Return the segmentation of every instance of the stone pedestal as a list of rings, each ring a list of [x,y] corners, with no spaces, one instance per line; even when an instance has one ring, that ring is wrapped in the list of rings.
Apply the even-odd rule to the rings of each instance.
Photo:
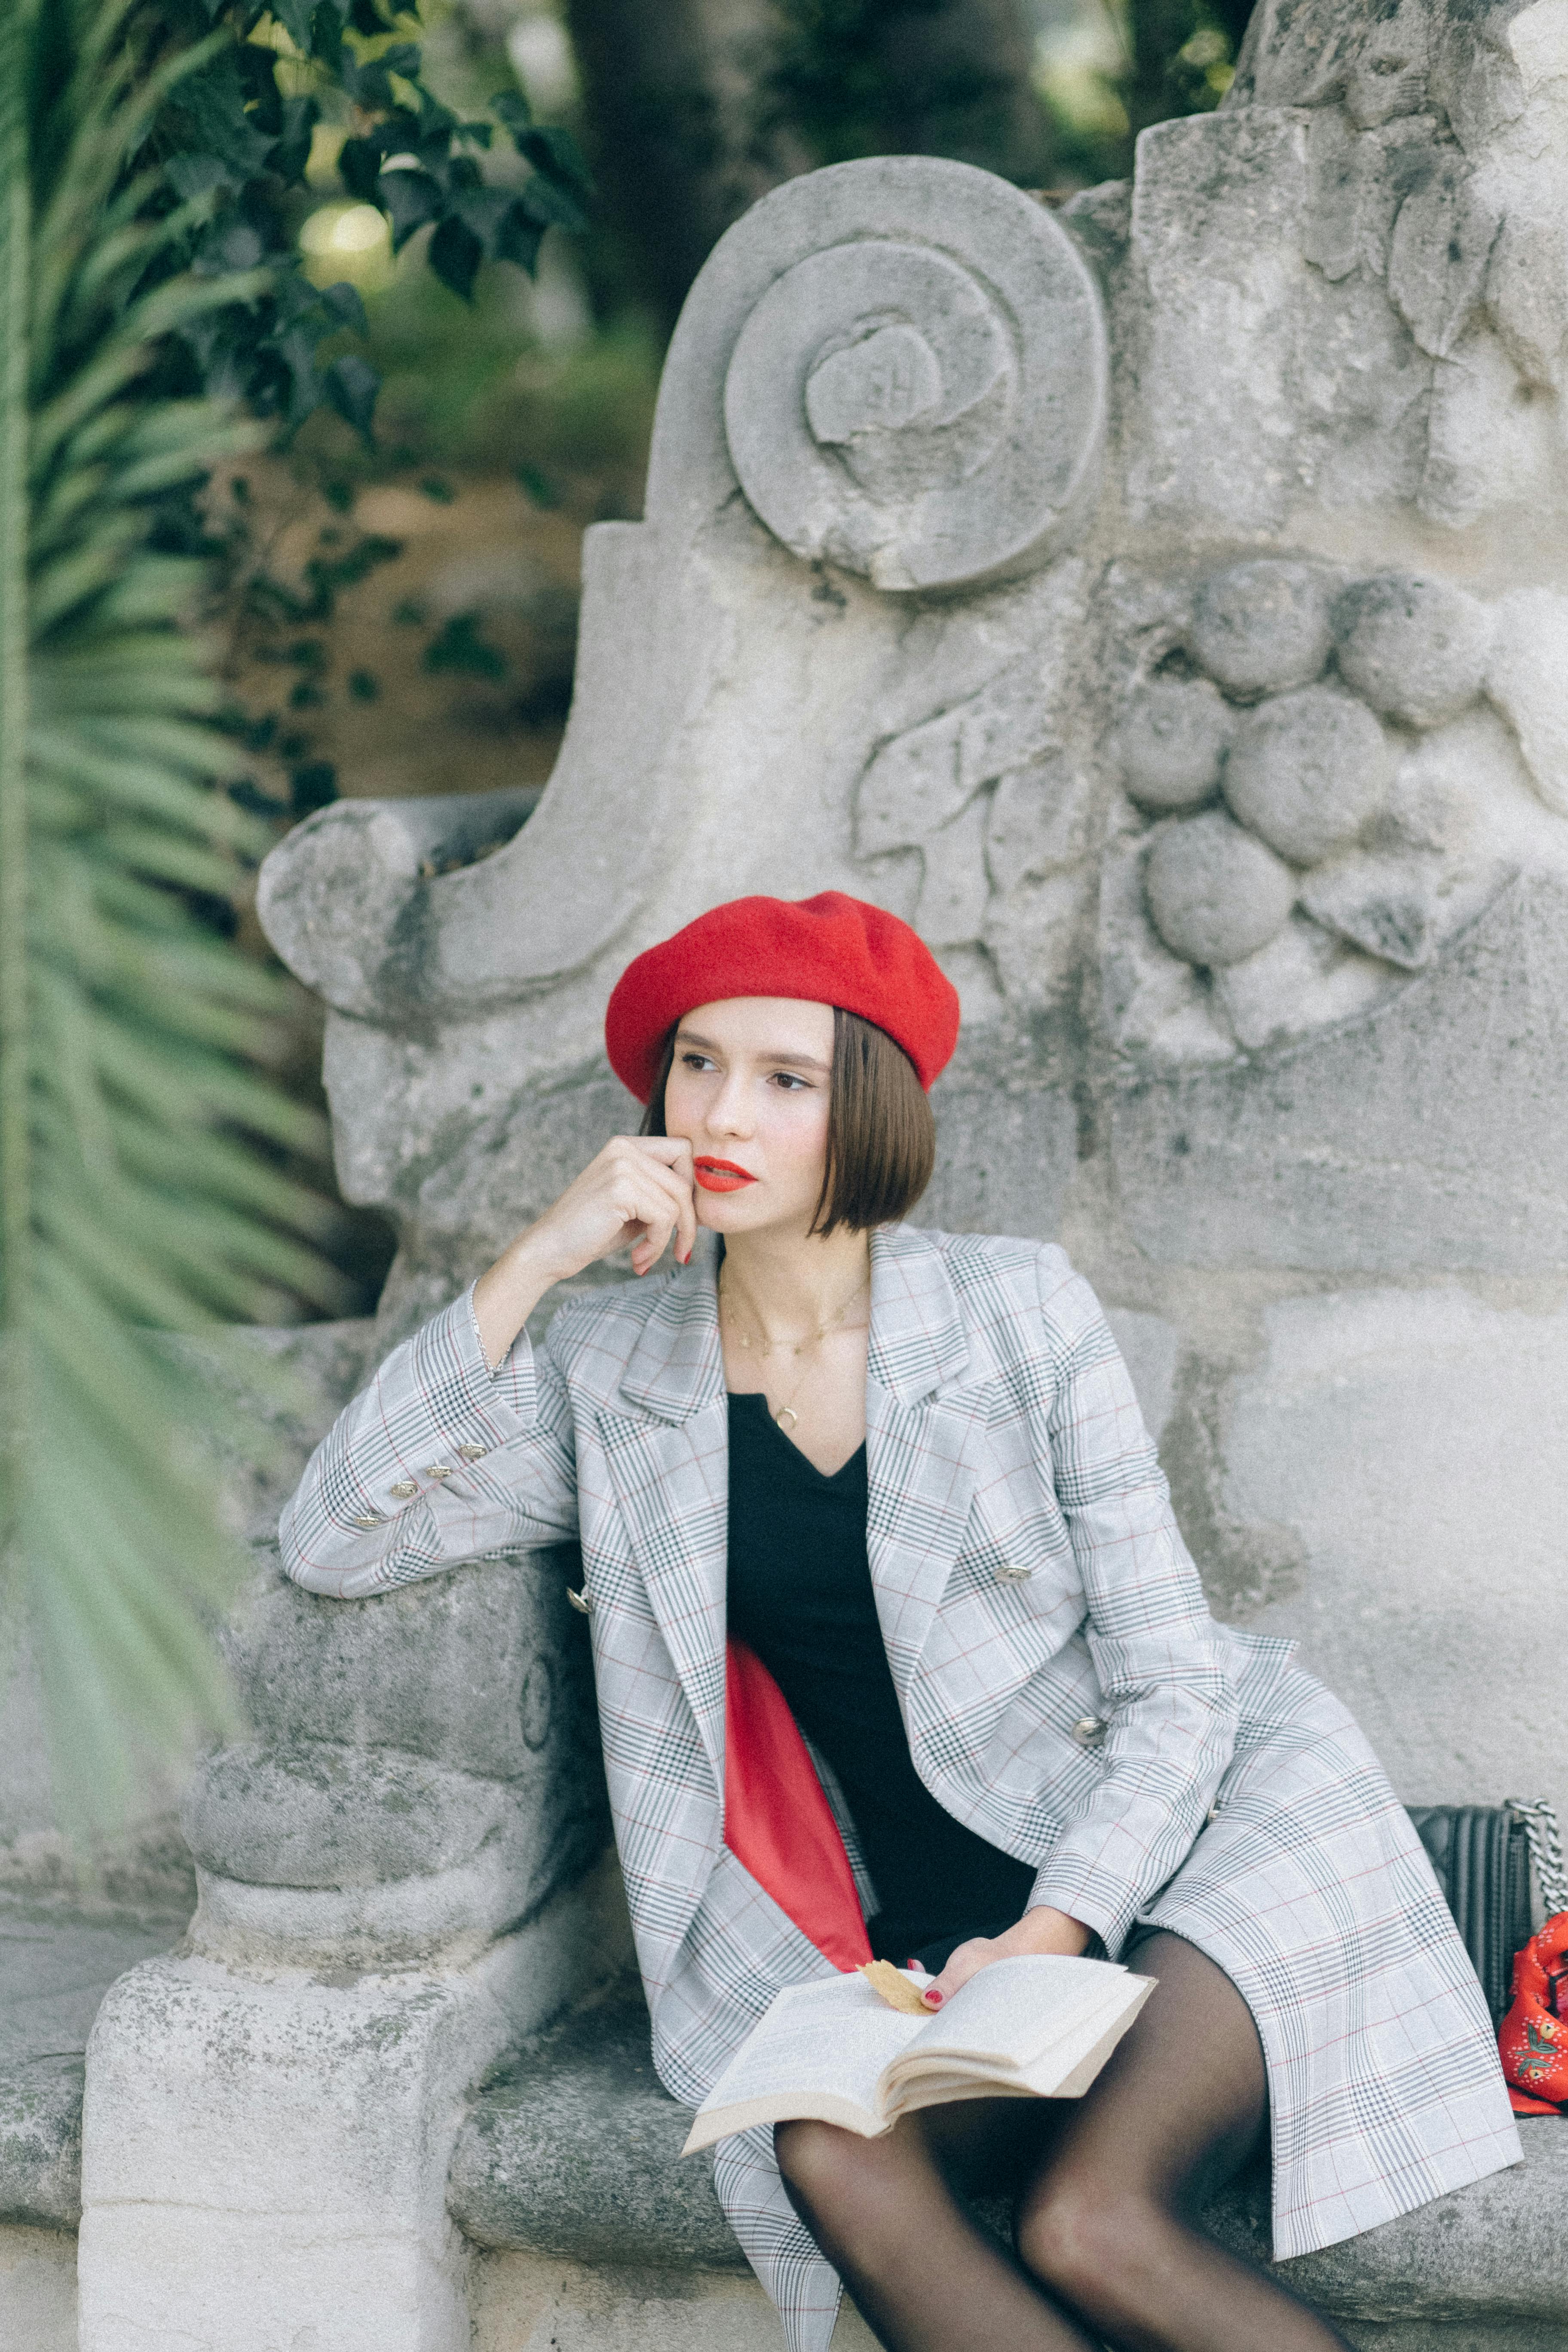
[[[616,1948],[616,1881],[604,1871],[464,1965],[383,1972],[239,1969],[192,1955],[146,1962],[120,1981],[100,2011],[89,2052],[79,2259],[81,2352],[469,2352],[468,2282],[464,2242],[446,2213],[446,2173],[466,2094],[505,2051],[598,1979]]]
[[[199,1905],[184,1945],[121,1977],[100,2008],[89,2046],[79,2260],[81,2352],[468,2352],[467,2251],[445,2208],[448,2159],[467,2095],[507,2050],[628,1964],[629,1935],[606,1821],[582,1631],[563,1599],[572,1559],[550,1553],[493,1562],[355,1610],[320,1601],[265,1572],[231,1639],[253,1740],[209,1759],[186,1798],[184,1826],[198,1864]]]

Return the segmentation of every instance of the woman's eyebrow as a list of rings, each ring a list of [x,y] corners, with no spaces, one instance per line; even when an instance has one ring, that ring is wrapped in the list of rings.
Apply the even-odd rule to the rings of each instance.
[[[813,1055],[784,1048],[765,1049],[754,1056],[755,1060],[786,1065],[794,1068],[808,1069],[826,1075],[830,1074],[830,1066]],[[683,1027],[678,1031],[677,1045],[691,1046],[709,1053],[718,1052],[721,1049],[711,1040],[696,1032]]]

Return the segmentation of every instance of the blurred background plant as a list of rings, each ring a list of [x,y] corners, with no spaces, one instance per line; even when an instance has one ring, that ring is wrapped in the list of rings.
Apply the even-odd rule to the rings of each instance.
[[[109,1826],[183,1738],[225,1726],[230,1705],[210,1631],[238,1571],[212,1452],[235,1442],[238,1389],[221,1370],[220,1327],[369,1313],[395,1245],[385,1220],[337,1200],[327,1154],[317,1008],[275,965],[253,918],[254,870],[279,830],[342,795],[470,791],[548,778],[570,702],[581,534],[594,520],[637,514],[662,349],[691,281],[721,231],[768,187],[820,163],[890,151],[959,155],[1056,200],[1130,169],[1136,133],[1166,115],[1215,106],[1227,89],[1251,0],[12,0],[0,16],[0,1542],[45,1679],[60,1810],[85,1835]]]

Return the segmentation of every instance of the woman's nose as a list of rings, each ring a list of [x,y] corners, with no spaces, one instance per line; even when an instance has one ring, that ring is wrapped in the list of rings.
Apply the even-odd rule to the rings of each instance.
[[[710,1105],[707,1123],[710,1130],[738,1139],[750,1134],[752,1127],[746,1089],[739,1078],[729,1078]]]

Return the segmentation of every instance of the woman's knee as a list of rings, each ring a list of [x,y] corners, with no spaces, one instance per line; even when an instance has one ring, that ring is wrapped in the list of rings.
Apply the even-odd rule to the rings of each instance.
[[[1019,2259],[1031,2273],[1077,2308],[1087,2313],[1118,2308],[1133,2279],[1157,2257],[1158,2243],[1170,2227],[1170,2218],[1157,2204],[1123,2186],[1068,2171],[1040,2183],[1026,2200],[1017,2217],[1016,2243]]]

